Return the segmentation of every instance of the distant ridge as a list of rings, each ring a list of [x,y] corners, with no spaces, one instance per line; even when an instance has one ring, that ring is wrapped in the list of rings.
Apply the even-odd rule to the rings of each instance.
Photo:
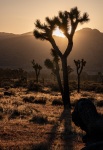
[[[3,39],[5,39],[15,37],[19,36],[19,35],[11,33],[0,32],[0,40]]]
[[[24,33],[20,35],[17,35],[10,33],[1,32],[0,35],[0,67],[3,67],[8,68],[6,67],[13,68],[20,68],[20,67],[27,70],[31,70],[32,69],[31,60],[34,59],[43,66],[44,64],[44,60],[51,57],[50,54],[50,49],[52,48],[49,42],[45,41],[42,41],[35,39],[34,35],[33,37],[33,32]],[[87,62],[85,69],[85,71],[89,72],[93,72],[103,71],[103,33],[96,29],[86,28],[82,28],[84,29],[79,30],[75,33],[74,40],[74,45],[69,57],[68,58],[68,64],[72,66],[75,70],[75,68],[73,60],[76,59],[80,59],[84,58]],[[58,37],[55,36],[55,39],[59,46],[62,50],[66,48],[66,44],[67,44],[66,38],[62,38]]]

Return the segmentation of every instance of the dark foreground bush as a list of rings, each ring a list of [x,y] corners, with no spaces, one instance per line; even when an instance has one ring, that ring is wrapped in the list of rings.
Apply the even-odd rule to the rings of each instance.
[[[84,135],[82,139],[85,144],[86,142],[87,147],[83,148],[82,150],[102,150],[103,148],[103,147],[100,146],[103,146],[103,144],[98,144],[97,143],[102,141],[103,139],[103,115],[98,113],[96,108],[92,101],[85,98],[81,98],[77,103],[75,107],[73,112],[72,113],[72,120],[75,124],[75,125],[79,127],[83,130],[84,130],[86,134]],[[95,143],[96,145],[93,146],[92,143]],[[96,146],[96,149],[95,148]]]

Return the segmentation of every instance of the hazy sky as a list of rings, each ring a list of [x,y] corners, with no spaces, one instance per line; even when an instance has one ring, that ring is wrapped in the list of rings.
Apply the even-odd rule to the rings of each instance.
[[[76,6],[78,7],[81,12],[81,14],[85,12],[87,12],[88,13],[90,18],[90,22],[80,26],[78,29],[85,27],[95,28],[103,32],[103,0],[0,0],[0,32],[5,32],[14,33],[18,34],[27,32],[35,30],[34,29],[34,23],[36,19],[40,19],[43,23],[46,16],[53,17],[53,16],[58,14],[58,11],[62,10],[62,11],[66,10],[69,11],[71,7],[72,8]]]

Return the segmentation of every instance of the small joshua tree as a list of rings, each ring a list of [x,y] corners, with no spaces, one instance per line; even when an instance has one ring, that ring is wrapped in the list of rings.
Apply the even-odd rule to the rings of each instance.
[[[60,76],[60,72],[58,71],[60,71],[59,62],[60,60],[55,50],[53,49],[51,49],[51,54],[53,58],[53,60],[47,59],[44,61],[45,66],[52,71],[52,73],[57,79],[57,80],[59,87],[62,97],[63,97],[63,89]]]
[[[33,58],[32,63],[32,67],[34,68],[36,77],[36,81],[38,84],[38,80],[40,73],[40,72],[42,68],[37,62],[36,64]]]
[[[83,58],[82,60],[76,60],[78,61],[74,60],[74,62],[76,66],[78,79],[78,89],[77,91],[79,94],[80,90],[80,76],[83,69],[86,64],[86,60],[85,62]]]

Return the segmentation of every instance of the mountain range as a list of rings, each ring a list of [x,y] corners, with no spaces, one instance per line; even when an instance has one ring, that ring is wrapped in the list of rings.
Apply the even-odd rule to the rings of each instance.
[[[52,58],[50,54],[50,49],[52,48],[49,42],[47,41],[43,41],[35,39],[34,35],[33,37],[33,32],[30,32],[19,35],[10,33],[6,33],[2,32],[0,34],[0,67],[5,68],[22,68],[26,70],[32,70],[32,66],[31,62],[33,59],[42,66],[44,66],[44,60],[47,58]],[[82,59],[82,58],[87,62],[86,64],[85,71],[88,72],[96,72],[103,71],[103,65],[102,67],[103,61],[103,33],[96,29],[87,28],[83,28],[83,29],[76,31],[76,32],[73,39],[73,48],[69,56],[68,57],[68,65],[69,65],[74,69],[75,69],[74,60]],[[63,53],[64,49],[65,50],[67,43],[67,42],[66,38],[62,38],[60,37],[54,36],[55,39],[57,44]],[[42,68],[45,69],[45,67]]]

